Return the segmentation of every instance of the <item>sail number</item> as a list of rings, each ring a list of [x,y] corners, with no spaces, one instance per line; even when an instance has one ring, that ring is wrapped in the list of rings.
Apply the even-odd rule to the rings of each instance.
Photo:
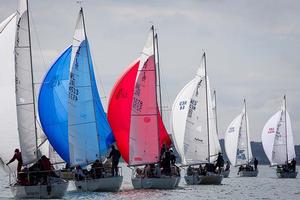
[[[182,101],[180,102],[179,103],[179,110],[184,110],[186,105],[187,105],[187,101]]]
[[[134,96],[133,103],[133,107],[136,111],[141,112],[143,105],[143,101],[140,100],[135,97]]]
[[[76,80],[74,74],[72,73],[70,73],[70,77],[69,88],[69,99],[75,101],[79,100],[78,99],[79,90],[77,88],[76,90],[75,84]]]
[[[231,133],[235,131],[235,127],[230,127],[228,131],[228,133]]]
[[[269,128],[268,133],[268,134],[272,134],[275,133],[275,129],[273,128]]]
[[[191,118],[193,113],[193,111],[197,110],[196,109],[196,107],[198,102],[195,100],[191,99],[189,107],[188,116],[189,117]]]

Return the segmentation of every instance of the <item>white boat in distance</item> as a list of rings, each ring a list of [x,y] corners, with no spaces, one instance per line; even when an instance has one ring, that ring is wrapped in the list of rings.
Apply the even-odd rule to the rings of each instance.
[[[226,153],[230,161],[233,166],[240,166],[239,170],[238,175],[242,177],[256,177],[258,174],[258,170],[255,170],[250,164],[253,158],[250,139],[249,128],[249,124],[246,106],[246,101],[244,98],[244,107],[242,111],[230,124],[225,133],[225,147]]]
[[[293,135],[292,130],[290,117],[286,107],[286,96],[284,96],[282,108],[270,118],[265,125],[262,132],[262,140],[263,148],[267,156],[271,166],[277,166],[276,173],[279,178],[296,178],[298,173],[295,165],[293,167],[293,162],[295,161],[296,157],[293,139]]]

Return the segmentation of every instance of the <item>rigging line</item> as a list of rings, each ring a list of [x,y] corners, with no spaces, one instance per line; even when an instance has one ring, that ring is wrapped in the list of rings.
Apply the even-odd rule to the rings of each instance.
[[[104,86],[101,75],[100,74],[99,72],[98,74],[98,70],[96,70],[95,79],[97,75],[97,77],[100,82],[100,87],[103,92],[103,96],[101,95],[102,93],[102,91],[99,96],[100,96],[100,99],[104,99],[106,101],[102,102],[102,106],[104,102],[106,106],[105,107],[107,111],[108,102],[107,99],[107,95],[105,94],[107,94],[105,89]],[[96,69],[98,69],[98,67],[96,63],[95,62],[93,63]],[[91,48],[90,50],[90,51],[92,55]],[[97,82],[96,80],[96,85],[98,85]]]
[[[11,22],[16,16],[16,13],[14,13],[14,16],[5,24],[6,25],[1,28],[3,29],[0,29],[0,35],[2,33]]]

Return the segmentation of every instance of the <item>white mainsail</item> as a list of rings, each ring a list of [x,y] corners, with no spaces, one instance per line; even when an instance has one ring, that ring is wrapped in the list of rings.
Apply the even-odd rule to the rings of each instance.
[[[296,157],[294,146],[292,130],[291,126],[291,122],[289,114],[286,109],[285,102],[285,97],[281,110],[274,114],[268,121],[265,125],[262,132],[262,142],[264,150],[269,160],[271,165],[282,165]]]
[[[246,104],[244,104],[244,107],[242,113],[237,116],[230,124],[225,133],[225,150],[228,157],[232,165],[236,166],[239,165],[249,164],[253,157],[252,154],[250,138],[249,133],[249,127],[248,116],[246,110]]]
[[[18,0],[17,21],[17,25],[15,45],[15,72],[16,78],[15,82],[16,86],[16,96],[17,116],[19,137],[21,150],[22,152],[23,164],[28,164],[34,162],[37,158],[36,152],[37,146],[37,137],[36,116],[34,95],[33,76],[32,60],[31,49],[30,32],[29,27],[29,18],[27,0]]]
[[[158,117],[158,113],[159,111],[157,103],[156,78],[156,71],[154,47],[154,28],[152,27],[149,34],[147,41],[140,57],[140,62],[135,82],[133,99],[132,106],[130,127],[129,150],[129,165],[136,165],[150,163],[155,163],[159,161],[159,140]]]
[[[201,65],[194,79],[187,84],[179,93],[176,98],[172,108],[172,130],[175,146],[181,157],[183,164],[204,163],[209,161],[211,162],[215,160],[215,156],[221,151],[218,139],[215,122],[214,121],[211,98],[209,82],[205,72],[205,54],[202,59]],[[206,91],[208,97],[206,102]],[[207,126],[207,125],[209,125],[209,131]]]
[[[70,161],[71,165],[85,165],[96,160],[100,157],[99,147],[97,129],[94,100],[93,96],[91,83],[90,64],[91,61],[89,57],[88,46],[88,42],[86,37],[83,14],[83,10],[81,8],[77,21],[73,41],[70,69],[69,95],[68,106],[68,127],[69,141]]]
[[[0,150],[0,158],[3,162],[4,165],[1,167],[5,167],[5,164],[12,156],[15,148],[19,146],[16,119],[15,120],[16,112],[16,105],[11,103],[16,101],[15,94],[14,81],[15,83],[14,75],[15,71],[14,70],[15,63],[14,58],[14,50],[16,27],[16,13],[14,13],[0,23],[0,56],[1,68],[4,73],[0,73],[0,92],[6,95],[2,95],[1,99],[0,110],[0,120],[2,124],[0,134],[1,141]],[[4,77],[11,77],[9,80]],[[10,113],[9,115],[6,113]]]

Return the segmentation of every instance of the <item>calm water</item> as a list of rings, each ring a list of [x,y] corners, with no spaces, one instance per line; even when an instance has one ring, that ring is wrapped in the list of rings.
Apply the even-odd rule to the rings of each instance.
[[[277,179],[274,168],[270,168],[267,166],[259,166],[260,171],[258,177],[254,178],[245,178],[237,177],[237,169],[231,168],[230,178],[223,179],[222,185],[214,186],[201,186],[203,185],[191,186],[185,185],[184,179],[181,179],[180,186],[178,189],[172,190],[133,190],[130,178],[131,174],[131,170],[124,166],[123,167],[123,172],[124,180],[120,192],[116,193],[79,193],[75,191],[71,181],[64,199],[68,199],[77,200],[81,199],[88,200],[93,199],[136,200],[146,199],[149,200],[154,199],[174,200],[209,199],[209,200],[216,199],[265,199],[263,200],[272,199],[300,199],[300,181],[299,174],[297,179]],[[0,183],[0,199],[13,198],[8,187],[8,178],[2,175],[1,174]]]

